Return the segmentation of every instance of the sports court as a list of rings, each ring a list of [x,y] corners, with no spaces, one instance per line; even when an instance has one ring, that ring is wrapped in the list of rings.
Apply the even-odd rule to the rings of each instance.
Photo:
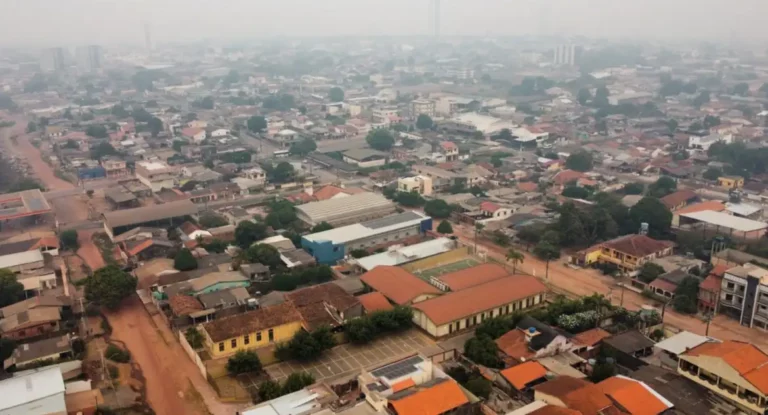
[[[468,268],[476,266],[480,264],[478,260],[471,258],[466,258],[459,261],[416,272],[415,275],[425,280],[429,281],[433,277],[438,277],[442,275],[462,270]]]

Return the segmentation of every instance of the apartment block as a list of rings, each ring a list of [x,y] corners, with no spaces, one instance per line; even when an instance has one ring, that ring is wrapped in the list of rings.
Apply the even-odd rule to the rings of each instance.
[[[742,266],[731,268],[726,271],[723,277],[720,293],[720,313],[736,318],[742,326],[758,327],[768,331],[768,270],[749,263]]]

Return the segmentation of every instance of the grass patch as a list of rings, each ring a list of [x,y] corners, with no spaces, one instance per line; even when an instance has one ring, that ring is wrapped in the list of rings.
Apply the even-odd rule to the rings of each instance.
[[[476,260],[471,258],[468,258],[452,263],[417,272],[414,274],[423,279],[429,281],[433,277],[438,277],[442,275],[458,271],[478,265],[480,263]]]

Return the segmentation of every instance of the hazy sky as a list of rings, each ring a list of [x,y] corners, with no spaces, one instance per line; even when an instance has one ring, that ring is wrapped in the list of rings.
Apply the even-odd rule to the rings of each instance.
[[[205,39],[243,39],[275,35],[411,35],[428,34],[428,0],[233,0],[0,0],[0,43],[4,45],[24,45],[47,46],[84,44],[143,43],[143,21],[150,21],[155,42]],[[768,32],[764,20],[768,13],[768,0],[441,0],[441,32],[446,35],[456,34],[475,35],[575,34],[591,36],[668,38],[674,37],[718,39],[727,40],[732,37],[768,39]]]

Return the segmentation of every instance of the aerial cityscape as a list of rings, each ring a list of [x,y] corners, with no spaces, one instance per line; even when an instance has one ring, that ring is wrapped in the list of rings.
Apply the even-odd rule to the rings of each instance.
[[[745,5],[683,0],[672,4],[628,1],[624,10],[605,0],[490,2],[487,6],[446,0],[393,1],[382,3],[231,0],[220,5],[202,1],[20,2],[0,19],[0,414],[322,415],[768,415],[768,40],[757,28],[768,4],[745,0]]]

